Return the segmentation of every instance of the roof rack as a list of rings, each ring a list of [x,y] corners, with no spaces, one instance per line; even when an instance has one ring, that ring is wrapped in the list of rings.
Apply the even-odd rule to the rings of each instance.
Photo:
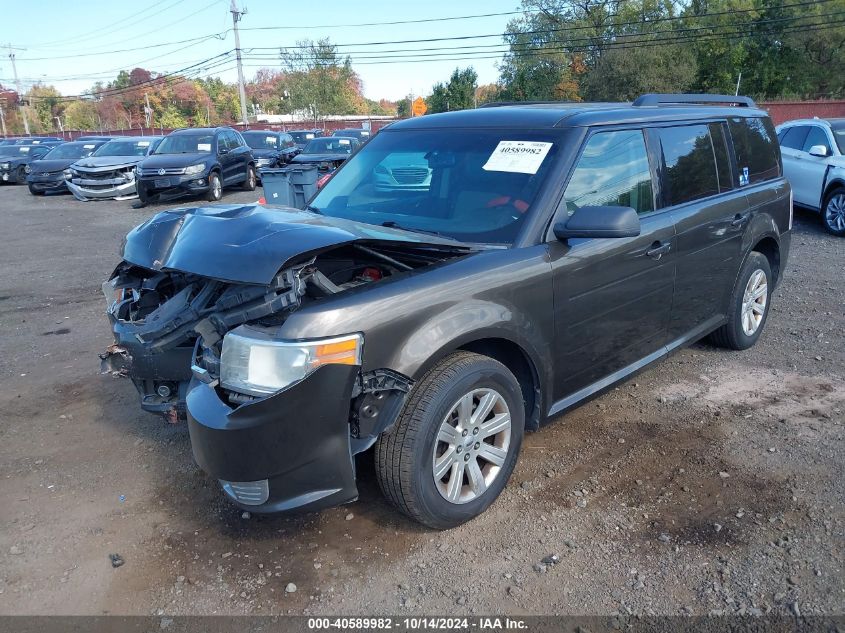
[[[652,94],[641,95],[631,104],[636,107],[681,104],[730,104],[742,107],[756,107],[756,105],[750,97],[730,95],[704,94]]]
[[[562,103],[568,103],[561,101],[499,101],[497,102],[490,102],[479,105],[477,109],[486,108],[512,106],[539,105],[559,105]]]

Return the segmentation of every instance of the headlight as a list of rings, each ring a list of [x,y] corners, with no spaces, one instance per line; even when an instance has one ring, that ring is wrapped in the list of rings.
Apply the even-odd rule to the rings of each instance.
[[[62,173],[65,179],[70,179],[72,176],[72,170],[70,169],[64,169]]]
[[[222,348],[220,381],[223,387],[236,391],[254,395],[268,395],[304,378],[320,366],[330,364],[360,365],[364,338],[359,334],[355,334],[326,339],[303,341],[279,341],[258,331],[239,328],[225,335]]]
[[[206,165],[203,163],[192,165],[186,168],[184,173],[187,175],[192,175],[201,173],[206,170]]]
[[[8,162],[2,162],[4,163],[0,163],[0,169],[2,169],[6,170],[10,169],[10,163]]]
[[[30,166],[28,165],[26,165],[24,169],[25,173],[29,174],[32,171]]]
[[[66,171],[69,171],[71,175],[75,176],[79,176],[80,174],[78,170],[71,168],[70,169]]]
[[[268,158],[261,158],[257,160],[257,165],[260,166],[264,166],[272,164],[275,160]]]

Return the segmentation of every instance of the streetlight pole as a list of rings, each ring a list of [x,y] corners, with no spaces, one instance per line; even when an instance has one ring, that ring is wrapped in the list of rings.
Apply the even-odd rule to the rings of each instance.
[[[242,121],[244,125],[248,124],[245,87],[243,72],[241,50],[239,36],[238,23],[246,11],[239,11],[235,3],[235,0],[231,0],[230,12],[232,13],[233,21],[233,27],[235,42],[235,48],[237,65],[238,81]]]
[[[19,101],[22,97],[21,86],[17,73],[14,50],[26,50],[24,49],[16,48],[9,44],[8,43],[9,57],[12,64],[13,74]],[[30,130],[25,106],[21,105],[20,109],[24,125],[25,132],[26,136],[30,134]]]

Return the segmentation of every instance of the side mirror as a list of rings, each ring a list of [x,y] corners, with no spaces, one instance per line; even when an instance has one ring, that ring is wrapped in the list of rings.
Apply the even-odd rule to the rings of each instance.
[[[560,240],[565,240],[569,238],[611,238],[634,237],[639,235],[641,230],[639,217],[636,211],[630,207],[610,206],[588,206],[577,209],[567,221],[555,224],[554,229],[555,236]]]
[[[224,155],[229,153],[229,149],[227,148],[222,148],[222,147],[218,149],[218,154],[220,155]]]
[[[828,154],[827,148],[823,145],[815,145],[810,147],[809,152],[810,156],[821,157],[826,157]]]

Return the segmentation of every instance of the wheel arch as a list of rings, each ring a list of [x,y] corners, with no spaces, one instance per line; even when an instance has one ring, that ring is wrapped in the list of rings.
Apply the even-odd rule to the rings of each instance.
[[[769,262],[770,267],[772,272],[774,285],[778,284],[780,280],[781,266],[780,244],[773,236],[764,236],[753,245],[749,252],[758,252],[765,256]]]
[[[845,188],[845,181],[842,177],[836,176],[830,182],[826,183],[822,194],[819,207],[821,212],[823,213],[825,203],[832,192],[839,188]]]

